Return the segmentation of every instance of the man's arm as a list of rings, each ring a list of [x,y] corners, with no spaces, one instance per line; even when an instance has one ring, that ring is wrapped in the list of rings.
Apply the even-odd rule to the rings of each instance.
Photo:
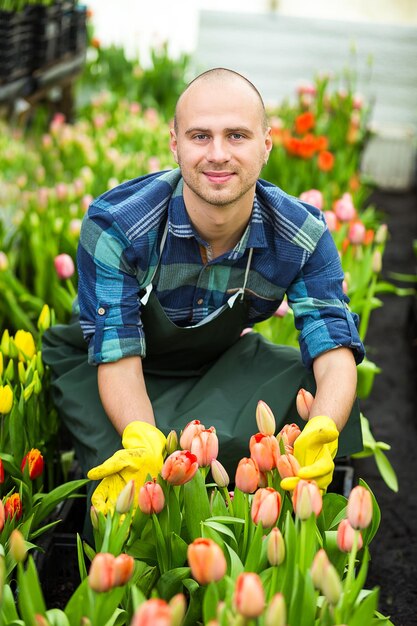
[[[309,418],[319,415],[326,415],[332,418],[340,432],[345,425],[349,417],[356,394],[357,374],[355,360],[352,352],[349,348],[342,347],[324,352],[313,360],[313,368],[317,389],[314,401],[310,411]]]
[[[153,410],[146,389],[142,367],[142,359],[138,356],[123,358],[115,362],[106,363],[98,365],[98,386],[101,400],[105,411],[120,436],[127,424],[135,420],[143,421],[155,425]]]

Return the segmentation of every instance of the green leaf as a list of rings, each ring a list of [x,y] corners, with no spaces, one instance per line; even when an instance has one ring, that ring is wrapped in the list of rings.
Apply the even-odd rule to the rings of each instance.
[[[200,471],[197,471],[192,480],[184,484],[184,514],[186,526],[191,539],[191,541],[201,536],[201,522],[210,517],[210,507],[204,479]]]
[[[366,582],[366,580],[368,569],[369,558],[370,558],[369,550],[367,547],[363,549],[363,557],[362,562],[357,575],[347,595],[346,601],[349,607],[352,607],[355,603]]]
[[[217,585],[212,581],[207,587],[205,591],[203,602],[203,620],[205,624],[211,620],[216,618],[217,610],[217,606],[219,602],[219,594]]]
[[[157,589],[160,596],[167,601],[168,601],[175,595],[181,591],[183,582],[184,579],[189,578],[191,569],[188,567],[179,567],[168,571],[161,576],[157,584]]]
[[[258,570],[259,562],[262,550],[262,539],[264,532],[263,528],[261,523],[258,523],[255,530],[245,562],[245,572],[257,572]]]
[[[35,528],[39,523],[53,511],[57,504],[71,496],[82,487],[89,483],[89,479],[81,479],[68,482],[57,487],[47,494],[38,494],[41,499],[41,504],[35,509],[34,524]]]
[[[225,535],[231,539],[233,543],[233,544],[237,549],[237,544],[235,536],[232,530],[230,529],[225,525],[216,521],[210,521],[206,520],[203,524],[205,527],[209,527],[215,530],[220,533],[220,534]]]
[[[63,610],[58,609],[54,608],[46,611],[46,616],[49,626],[70,626],[69,621]]]
[[[371,623],[372,618],[377,607],[378,593],[378,589],[373,590],[359,605],[352,616],[349,616],[348,620],[349,626],[365,626]]]
[[[113,614],[110,619],[106,622],[105,626],[125,626],[126,623],[127,613],[124,609],[118,608],[116,608]]]
[[[195,626],[202,620],[202,606],[205,589],[201,587],[193,579],[185,579],[184,584],[190,593],[190,599],[187,612],[183,621],[182,626]]]
[[[25,572],[22,564],[18,564],[18,584],[19,588],[18,603],[19,610],[25,624],[29,626],[36,626],[35,617],[36,614],[45,614],[46,608],[41,589],[36,568],[34,564],[33,558],[29,556],[27,569]]]
[[[187,558],[187,554],[188,544],[178,535],[173,531],[170,535],[171,561],[170,567],[173,568],[182,567],[185,563]]]
[[[227,550],[226,557],[228,561],[228,573],[231,578],[236,579],[238,575],[244,571],[244,566],[237,553],[225,542],[225,546]]]
[[[370,526],[362,531],[363,545],[366,546],[371,542],[377,531],[379,527],[381,518],[381,514],[379,506],[375,497],[372,491],[366,482],[361,478],[358,483],[368,489],[371,494],[372,500],[373,509],[372,520]]]
[[[84,555],[84,549],[82,540],[79,534],[77,532],[77,556],[78,564],[80,579],[82,582],[87,576],[87,570]]]
[[[213,497],[211,503],[211,514],[214,516],[227,516],[228,509],[227,509],[223,495],[216,489]]]
[[[19,616],[16,608],[15,599],[10,587],[7,583],[3,589],[3,598],[1,606],[0,617],[0,623],[6,625],[10,624],[19,620]]]
[[[245,523],[244,519],[238,517],[226,516],[216,516],[214,517],[210,517],[206,519],[206,522],[218,522],[224,524],[235,523],[244,525],[243,524]]]
[[[398,480],[395,471],[392,466],[390,462],[380,447],[375,447],[375,459],[377,466],[384,481],[391,490],[398,493]]]
[[[329,530],[339,523],[338,521],[341,515],[345,516],[347,501],[345,497],[340,494],[327,492],[323,497],[323,505],[322,510],[317,519],[317,524],[322,534],[326,531]]]

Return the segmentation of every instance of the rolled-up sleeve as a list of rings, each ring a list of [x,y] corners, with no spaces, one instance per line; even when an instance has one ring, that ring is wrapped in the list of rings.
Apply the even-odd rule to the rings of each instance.
[[[349,298],[344,294],[342,285],[344,276],[337,250],[330,233],[326,228],[315,249],[287,291],[288,302],[294,313],[296,327],[300,331],[299,340],[302,358],[306,367],[311,368],[314,359],[322,353],[343,346],[352,349],[357,364],[363,360],[365,352],[358,331],[359,316],[349,310]]]
[[[139,312],[139,288],[132,256],[131,243],[114,220],[110,212],[97,210],[92,205],[83,221],[77,255],[77,261],[79,277],[79,293],[80,321],[84,336],[88,344],[89,363],[96,365],[101,363],[112,362],[128,356],[145,356],[146,350],[145,339]]]

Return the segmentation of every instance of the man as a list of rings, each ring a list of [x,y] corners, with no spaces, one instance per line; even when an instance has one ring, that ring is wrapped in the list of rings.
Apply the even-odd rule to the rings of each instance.
[[[254,418],[257,401],[261,399],[271,406],[279,424],[298,420],[294,401],[300,386],[316,394],[309,416],[329,415],[339,430],[345,429],[356,392],[356,364],[362,360],[364,351],[342,289],[343,274],[337,252],[320,211],[285,194],[282,190],[258,178],[273,146],[261,96],[249,80],[230,70],[215,68],[195,78],[178,100],[169,146],[180,169],[145,176],[123,184],[93,201],[83,223],[78,254],[80,322],[88,344],[89,362],[98,368],[87,368],[78,322],[68,329],[55,329],[47,335],[44,353],[54,372],[57,404],[75,440],[76,450],[85,472],[120,448],[120,437],[127,427],[135,442],[160,458],[162,442],[146,440],[157,432],[178,431],[194,418],[215,427],[220,440],[220,458],[231,472],[248,452],[249,437],[256,430]],[[300,332],[301,362],[298,350],[268,343],[257,333],[240,334],[244,328],[271,316],[286,294],[295,315],[295,323]],[[362,448],[357,408],[339,441],[339,454],[350,454]],[[91,475],[94,479],[121,473],[112,462]],[[145,429],[138,439],[132,423]],[[123,441],[125,447],[134,448],[136,444]]]

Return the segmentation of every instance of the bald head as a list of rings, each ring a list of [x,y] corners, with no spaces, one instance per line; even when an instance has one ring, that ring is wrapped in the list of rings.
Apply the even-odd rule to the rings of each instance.
[[[247,79],[239,73],[229,69],[223,68],[214,68],[204,72],[191,81],[178,99],[175,111],[174,122],[174,128],[177,133],[178,125],[181,114],[182,105],[185,100],[193,96],[193,92],[198,88],[216,89],[220,90],[226,86],[231,87],[236,86],[237,94],[243,89],[253,96],[254,103],[259,110],[259,116],[263,131],[268,128],[268,121],[263,100],[257,88]]]

